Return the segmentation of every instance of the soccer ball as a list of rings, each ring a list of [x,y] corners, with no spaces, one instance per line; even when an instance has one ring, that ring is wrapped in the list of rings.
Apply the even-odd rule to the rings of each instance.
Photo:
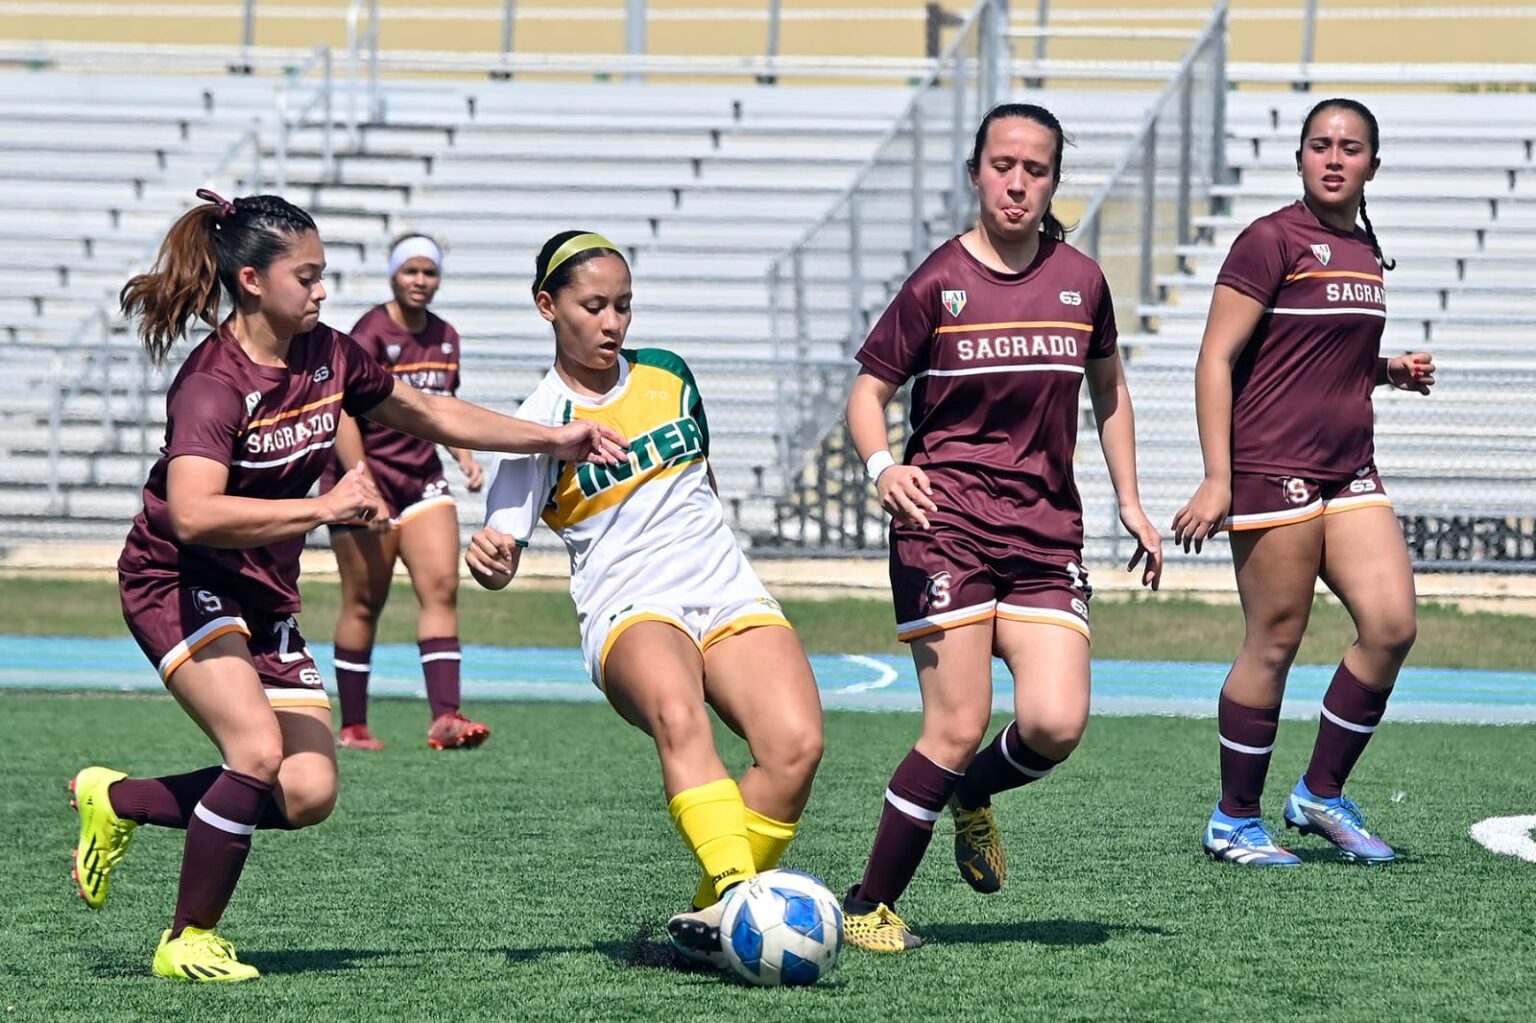
[[[762,986],[804,986],[813,984],[833,969],[843,945],[843,913],[835,897],[818,879],[801,871],[769,870],[727,892],[721,929],[722,949],[732,969],[749,983]]]

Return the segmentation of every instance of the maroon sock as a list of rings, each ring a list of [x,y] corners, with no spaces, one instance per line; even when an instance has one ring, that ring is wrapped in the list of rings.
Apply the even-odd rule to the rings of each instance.
[[[444,714],[458,712],[460,705],[460,677],[461,649],[458,637],[442,637],[422,640],[418,643],[431,715],[434,720]]]
[[[336,671],[337,686],[341,708],[341,719],[342,727],[367,724],[367,689],[371,671],[371,658],[372,648],[349,648],[338,645],[334,648],[333,661]]]
[[[875,840],[863,878],[855,894],[857,899],[893,905],[911,881],[930,841],[935,822],[941,814],[961,776],[936,764],[914,749],[900,763],[889,783]]]
[[[214,766],[183,774],[147,779],[123,779],[110,786],[107,792],[113,811],[121,818],[142,824],[181,829],[185,828],[197,803],[224,771],[220,766]]]
[[[1223,691],[1218,702],[1218,721],[1220,748],[1220,770],[1222,794],[1219,809],[1233,818],[1261,817],[1260,803],[1278,727],[1280,707],[1254,708],[1235,703]]]
[[[1344,784],[1383,716],[1392,691],[1372,689],[1361,683],[1342,662],[1333,677],[1323,699],[1318,733],[1311,759],[1303,779],[1307,789],[1318,797],[1330,799],[1339,797]]]
[[[989,805],[992,795],[1044,779],[1062,760],[1053,760],[1035,751],[1025,743],[1015,721],[1008,724],[972,761],[955,791],[959,804],[967,810]]]
[[[251,835],[272,798],[273,785],[225,768],[196,805],[188,823],[172,936],[178,936],[184,927],[212,928],[217,924],[234,891],[250,849]]]

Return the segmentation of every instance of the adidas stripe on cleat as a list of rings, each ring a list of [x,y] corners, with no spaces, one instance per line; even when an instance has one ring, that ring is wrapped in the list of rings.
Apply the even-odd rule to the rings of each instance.
[[[1213,813],[1205,831],[1203,846],[1206,854],[1219,861],[1254,867],[1289,867],[1299,865],[1301,861],[1295,854],[1277,845],[1260,817],[1234,818],[1222,812],[1218,807]]]
[[[131,842],[136,823],[118,817],[111,807],[108,790],[113,783],[126,777],[125,773],[94,766],[80,771],[67,785],[72,795],[71,806],[79,812],[80,831],[73,857],[73,877],[80,895],[90,909],[100,909],[107,898],[111,872],[123,858]]]
[[[152,967],[153,973],[162,978],[184,982],[207,983],[230,983],[256,979],[261,975],[256,968],[237,959],[234,945],[211,929],[202,929],[188,926],[173,940],[169,929],[164,932],[154,957]]]
[[[1305,835],[1318,835],[1337,847],[1344,861],[1369,865],[1379,865],[1393,862],[1396,858],[1395,849],[1365,829],[1363,813],[1353,801],[1342,796],[1329,799],[1315,796],[1307,789],[1304,780],[1299,780],[1286,802],[1284,817],[1286,827],[1295,829]]]

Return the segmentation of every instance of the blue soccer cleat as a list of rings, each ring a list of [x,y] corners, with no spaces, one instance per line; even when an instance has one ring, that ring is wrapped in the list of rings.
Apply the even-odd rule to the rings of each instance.
[[[1206,829],[1203,845],[1206,854],[1219,861],[1255,867],[1287,867],[1299,865],[1301,861],[1296,855],[1278,846],[1260,817],[1237,818],[1224,814],[1219,807],[1214,810]]]
[[[1284,816],[1286,828],[1296,828],[1300,833],[1319,835],[1339,849],[1342,858],[1349,862],[1373,865],[1389,863],[1395,860],[1396,854],[1392,847],[1365,829],[1363,814],[1353,801],[1343,796],[1327,799],[1313,795],[1301,779],[1286,801]]]

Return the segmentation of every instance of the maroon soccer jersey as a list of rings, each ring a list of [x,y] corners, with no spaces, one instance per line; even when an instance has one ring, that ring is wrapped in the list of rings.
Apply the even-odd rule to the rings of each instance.
[[[1374,457],[1372,393],[1386,313],[1382,269],[1363,230],[1342,233],[1322,223],[1302,201],[1255,220],[1236,240],[1216,280],[1263,304],[1266,312],[1233,369],[1232,469],[1239,472],[1341,479],[1372,463]]]
[[[296,584],[303,536],[262,547],[239,550],[184,544],[176,539],[167,502],[167,477],[170,460],[182,455],[201,456],[230,466],[226,494],[248,498],[281,499],[305,497],[332,456],[339,413],[361,416],[390,395],[395,381],[346,336],[322,324],[292,339],[286,368],[253,364],[226,327],[208,337],[191,352],[167,392],[166,442],[144,488],[144,508],[135,518],[118,565],[121,576],[170,576],[230,597],[246,608],[271,614],[297,612],[301,606]]]
[[[976,531],[1000,541],[1043,552],[1078,552],[1082,545],[1082,511],[1073,471],[1080,394],[1086,360],[1110,357],[1116,350],[1117,334],[1109,289],[1097,264],[1067,244],[1042,237],[1035,261],[1020,274],[1001,273],[979,262],[955,237],[940,247],[909,277],[856,356],[866,371],[894,385],[913,378],[906,463],[921,467],[930,478],[938,510],[928,516],[932,523]]]

